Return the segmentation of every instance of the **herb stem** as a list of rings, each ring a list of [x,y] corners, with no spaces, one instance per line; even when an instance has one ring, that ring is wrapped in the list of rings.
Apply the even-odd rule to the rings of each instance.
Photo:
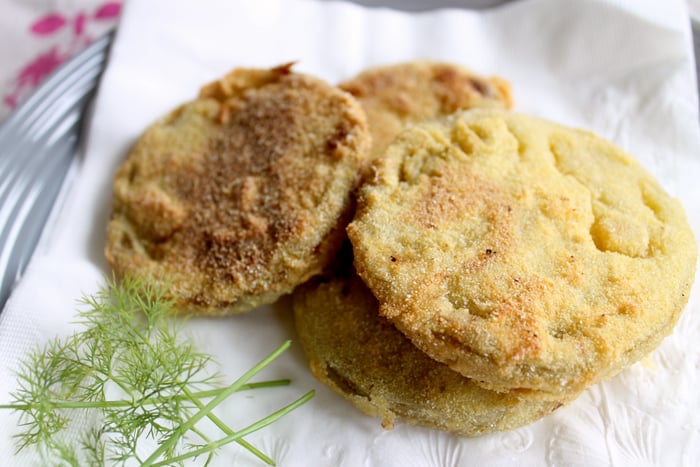
[[[261,429],[271,424],[288,413],[294,410],[310,400],[315,395],[315,391],[311,390],[301,397],[293,402],[274,412],[262,419],[233,434],[210,443],[206,446],[172,458],[166,461],[152,462],[147,461],[141,466],[160,467],[179,462],[208,453],[245,436]]]
[[[267,464],[272,466],[276,465],[274,461],[253,445],[243,439],[238,439],[236,442]],[[207,416],[209,420],[213,422],[218,428],[222,430],[225,434],[230,435],[234,434],[233,430],[214,414],[210,412]],[[182,390],[200,410],[204,409],[204,404],[192,393],[184,386],[182,386]],[[208,441],[203,435],[199,435],[204,439]]]
[[[229,386],[222,389],[220,393],[206,405],[176,429],[174,433],[159,446],[145,461],[141,467],[147,467],[152,466],[159,457],[173,447],[181,437],[195,425],[200,420],[204,417],[229,396],[240,389],[239,388],[273,361],[291,345],[291,341],[287,340],[271,353]],[[234,433],[235,438],[230,441],[232,441],[241,437]]]
[[[170,397],[161,397],[149,398],[135,401],[127,400],[99,401],[83,401],[79,402],[55,401],[41,402],[52,409],[72,409],[111,408],[135,406],[146,406],[158,404],[168,400],[177,400],[204,399],[214,397],[220,394],[225,388],[218,388],[209,390],[195,392],[188,395],[174,395]],[[249,390],[270,387],[286,386],[291,382],[287,379],[281,379],[245,384],[240,386],[237,391]],[[36,404],[0,404],[0,410],[4,409],[25,410],[33,408]]]
[[[151,328],[149,325],[145,330],[134,325],[133,322],[129,322],[128,326],[131,332],[155,355],[155,350],[149,332]],[[244,440],[237,440],[238,444],[247,449],[269,465],[274,465],[274,461],[267,456],[251,444]],[[206,407],[185,385],[181,384],[180,387],[186,399],[193,403],[201,412],[205,411]],[[214,414],[209,409],[206,413],[206,417],[218,427],[226,434],[230,435],[234,432]],[[200,432],[193,425],[188,428],[194,430],[204,441],[210,442],[204,434]],[[186,431],[175,430],[181,434],[178,436],[183,436]],[[219,392],[215,397],[221,397]],[[175,437],[176,441],[178,437]]]

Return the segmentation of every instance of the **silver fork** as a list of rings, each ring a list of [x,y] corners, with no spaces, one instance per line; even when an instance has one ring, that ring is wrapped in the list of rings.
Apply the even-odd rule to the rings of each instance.
[[[112,35],[108,35],[96,41],[63,65],[14,111],[0,127],[0,310],[3,309],[12,289],[24,271],[33,253],[69,169],[76,159],[85,110],[93,95],[106,62]]]

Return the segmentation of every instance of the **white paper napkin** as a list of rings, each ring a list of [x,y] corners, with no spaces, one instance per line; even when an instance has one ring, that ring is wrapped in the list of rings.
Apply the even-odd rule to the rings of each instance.
[[[483,73],[503,76],[513,84],[515,109],[600,133],[630,151],[684,204],[695,232],[700,232],[700,142],[695,75],[688,18],[685,1],[619,0],[525,0],[481,14],[462,10],[406,13],[345,3],[304,0],[236,1],[153,0],[127,3],[88,128],[85,150],[71,185],[26,274],[0,318],[0,402],[15,385],[13,373],[18,359],[31,344],[71,331],[75,302],[83,292],[94,292],[108,270],[102,254],[110,202],[112,175],[133,142],[151,121],[197,93],[199,86],[238,66],[270,66],[298,59],[298,69],[337,83],[369,66],[421,58],[455,61]],[[264,376],[293,378],[291,387],[244,395],[224,405],[219,415],[237,429],[246,419],[278,407],[313,387],[318,395],[304,407],[248,439],[285,466],[652,465],[698,465],[700,461],[700,346],[700,305],[696,288],[674,334],[646,361],[587,391],[579,400],[532,425],[510,432],[466,440],[441,432],[399,425],[392,431],[384,431],[377,420],[365,416],[313,379],[297,343]],[[216,354],[231,381],[285,339],[296,338],[286,301],[278,305],[227,319],[195,319],[187,325],[204,350]],[[10,453],[17,419],[9,412],[0,412],[0,452]],[[261,465],[246,452],[229,445],[216,460],[215,465]],[[32,456],[17,456],[3,465],[31,465]]]

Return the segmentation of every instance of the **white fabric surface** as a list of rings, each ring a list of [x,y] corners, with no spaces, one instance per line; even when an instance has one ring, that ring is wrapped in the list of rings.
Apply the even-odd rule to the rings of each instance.
[[[623,0],[527,0],[488,12],[477,13],[454,10],[410,14],[343,3],[304,0],[236,1],[153,0],[125,5],[115,44],[95,103],[84,154],[66,196],[49,226],[36,256],[0,318],[0,400],[16,386],[12,375],[17,359],[31,344],[71,330],[75,301],[82,292],[93,292],[108,270],[102,255],[113,173],[136,138],[152,120],[195,94],[199,86],[237,66],[269,66],[298,59],[298,69],[335,82],[351,76],[368,66],[420,58],[456,61],[486,74],[499,74],[513,83],[516,110],[595,131],[629,150],[684,204],[695,232],[700,232],[700,136],[687,4],[683,1]],[[311,402],[278,423],[248,438],[284,466],[601,465],[698,465],[700,461],[700,347],[695,344],[700,331],[700,305],[696,286],[676,331],[644,362],[589,390],[575,402],[527,428],[466,440],[444,433],[399,425],[392,431],[384,431],[377,420],[365,416],[313,379],[297,342],[264,376],[293,378],[291,387],[237,397],[222,407],[219,416],[238,428],[246,418],[279,406],[313,387],[318,394]],[[187,324],[202,348],[217,355],[231,381],[286,338],[296,339],[286,301],[280,305],[225,319],[194,319]],[[214,465],[261,465],[238,446],[226,447]],[[0,411],[0,453],[12,452],[10,435],[16,430],[14,414]],[[9,466],[31,462],[31,456],[17,456]]]
[[[690,13],[693,18],[697,20],[700,20],[700,0],[688,0],[689,10],[690,8]]]

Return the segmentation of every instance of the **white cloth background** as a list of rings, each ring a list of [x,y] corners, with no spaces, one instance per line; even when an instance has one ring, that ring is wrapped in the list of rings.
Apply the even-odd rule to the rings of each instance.
[[[196,94],[199,86],[236,66],[268,66],[299,59],[298,69],[334,82],[350,77],[367,66],[419,58],[451,60],[487,74],[499,74],[512,82],[516,109],[598,132],[633,153],[684,204],[695,232],[700,232],[700,141],[697,100],[687,5],[684,1],[622,0],[527,0],[485,13],[453,11],[409,14],[342,3],[305,0],[235,1],[150,0],[126,4],[109,63],[96,100],[83,156],[71,185],[26,274],[0,318],[0,398],[15,387],[12,372],[20,355],[33,343],[70,330],[75,301],[81,292],[93,292],[108,269],[102,256],[113,172],[137,137],[153,119]],[[402,425],[389,432],[312,379],[297,343],[265,375],[294,379],[290,388],[247,394],[224,405],[218,415],[233,424],[282,404],[313,386],[318,394],[309,404],[249,439],[285,466],[580,465],[697,465],[700,461],[700,371],[700,350],[695,341],[700,332],[700,307],[697,286],[676,330],[648,360],[587,391],[579,400],[529,427],[474,439],[461,439],[448,434]],[[296,339],[286,302],[278,305],[227,319],[193,319],[187,326],[204,349],[217,355],[231,380],[287,338]],[[0,415],[0,452],[9,453],[17,419],[4,411]],[[215,465],[257,465],[250,456],[235,446],[226,447]],[[30,465],[31,457],[17,456],[11,465]]]

